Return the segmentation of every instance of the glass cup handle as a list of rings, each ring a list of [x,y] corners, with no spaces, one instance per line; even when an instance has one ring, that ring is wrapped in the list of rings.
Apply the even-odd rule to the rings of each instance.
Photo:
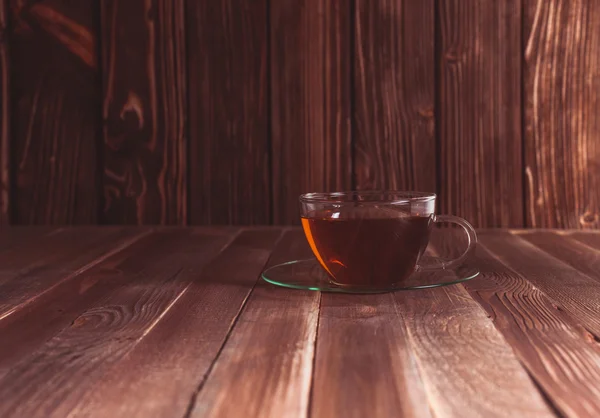
[[[449,260],[439,260],[439,264],[427,266],[416,265],[416,271],[424,271],[441,270],[458,266],[462,264],[470,255],[476,246],[477,238],[475,230],[471,224],[464,219],[453,215],[438,215],[433,218],[434,223],[453,223],[462,227],[467,235],[468,243],[466,250],[461,255],[455,259]]]

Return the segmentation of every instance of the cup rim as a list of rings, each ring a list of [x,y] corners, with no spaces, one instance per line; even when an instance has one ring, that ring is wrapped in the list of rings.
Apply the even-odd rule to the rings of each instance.
[[[428,202],[436,199],[436,194],[431,192],[408,191],[390,190],[371,190],[367,191],[349,191],[327,192],[314,192],[301,194],[299,198],[300,202],[305,203],[353,203],[353,200],[340,200],[339,198],[367,197],[390,196],[390,198],[382,198],[371,200],[364,200],[359,202],[364,203],[383,203],[390,204],[394,203],[421,202]]]

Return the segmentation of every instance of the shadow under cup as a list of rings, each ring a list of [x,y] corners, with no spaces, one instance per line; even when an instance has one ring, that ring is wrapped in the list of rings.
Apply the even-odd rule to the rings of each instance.
[[[323,269],[327,272],[334,283],[341,286],[356,288],[387,288],[402,284],[415,270],[421,257],[426,249],[434,220],[435,195],[427,193],[401,192],[345,192],[341,193],[313,193],[301,196],[301,217],[303,229],[312,250]]]

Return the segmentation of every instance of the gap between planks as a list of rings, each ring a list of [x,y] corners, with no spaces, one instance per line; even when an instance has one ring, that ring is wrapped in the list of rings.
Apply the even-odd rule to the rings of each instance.
[[[205,380],[193,406],[189,410],[189,416],[282,416],[291,414],[307,416],[311,384],[320,297],[317,292],[284,289],[267,283],[259,279],[253,289],[228,336],[227,344],[223,345],[218,358],[213,362],[210,375]],[[301,231],[295,228],[282,236],[267,263],[267,267],[293,259],[308,257],[312,254]],[[236,393],[236,402],[230,402],[226,395],[232,391]]]
[[[140,339],[117,361],[103,367],[102,376],[97,376],[93,385],[89,387],[71,408],[70,417],[81,417],[90,415],[123,416],[161,416],[165,415],[184,416],[193,409],[194,397],[203,386],[199,379],[206,380],[207,372],[213,365],[239,315],[241,306],[248,297],[272,251],[273,246],[281,236],[281,229],[266,229],[259,231],[242,232],[217,255],[200,270],[189,277],[194,283],[164,317],[144,339]],[[170,385],[165,386],[163,381],[172,381]],[[152,394],[152,400],[147,399],[148,394]],[[121,402],[124,397],[129,402]]]
[[[484,251],[479,253],[476,262],[483,267],[482,276],[464,284],[471,295],[489,314],[494,316],[494,326],[509,340],[514,351],[540,392],[553,410],[571,416],[596,416],[600,409],[600,404],[594,401],[597,397],[594,393],[593,386],[600,372],[596,365],[600,349],[594,336],[581,322],[574,310],[560,308],[561,301],[554,298],[545,291],[547,286],[544,282],[532,282],[515,266],[516,260],[509,255],[505,258],[500,256],[484,243],[479,242]],[[491,235],[512,237],[531,251],[538,251],[562,267],[562,271],[573,271],[580,273],[565,262],[522,238],[505,232],[497,232]],[[580,390],[574,393],[564,385],[580,385]],[[570,353],[568,358],[556,354],[557,350],[565,350]],[[551,330],[551,335],[561,337],[554,341],[548,335],[547,328]],[[523,257],[534,256],[516,249]],[[531,234],[546,234],[547,232],[532,231]],[[578,363],[587,364],[582,370]],[[499,249],[501,244],[491,242]],[[541,321],[542,328],[534,324]],[[570,362],[571,356],[578,362]],[[492,268],[495,262],[500,266]],[[486,242],[486,232],[482,236]],[[562,237],[562,233],[555,236]]]
[[[55,356],[68,348],[68,352],[80,350],[81,354],[76,358],[87,355],[89,365],[87,366],[74,358],[68,366],[76,377],[82,378],[81,373],[85,372],[87,384],[82,386],[81,382],[77,385],[76,396],[65,396],[60,403],[51,404],[49,400],[43,394],[49,390],[38,386],[38,390],[32,389],[31,396],[38,398],[39,403],[31,402],[14,406],[4,405],[9,410],[34,410],[58,413],[62,416],[79,412],[70,407],[75,406],[81,406],[81,395],[89,395],[86,389],[99,382],[94,377],[105,371],[113,365],[121,361],[126,353],[134,349],[137,344],[150,334],[150,330],[158,326],[168,313],[185,294],[185,290],[189,289],[189,283],[185,283],[194,272],[188,268],[186,272],[186,278],[179,280],[159,279],[163,276],[154,270],[158,269],[170,276],[180,276],[183,272],[175,264],[174,268],[168,267],[175,262],[185,262],[186,267],[191,267],[189,261],[198,266],[204,266],[224,250],[234,239],[237,234],[222,232],[216,235],[210,233],[198,235],[187,231],[184,235],[169,233],[164,237],[170,237],[165,244],[158,234],[154,234],[155,239],[148,241],[155,254],[158,258],[157,263],[151,263],[151,275],[158,277],[157,281],[143,275],[147,268],[147,263],[144,258],[149,256],[145,253],[139,253],[139,249],[135,251],[129,251],[131,257],[138,262],[134,265],[127,264],[127,259],[112,261],[117,263],[114,267],[120,268],[115,274],[119,274],[121,264],[126,272],[132,279],[127,281],[124,288],[119,287],[105,298],[96,302],[90,307],[88,306],[84,313],[79,315],[72,325],[43,344],[40,350],[34,355],[14,366],[6,373],[2,375],[2,379],[11,378],[13,382],[13,387],[9,392],[15,395],[25,396],[24,391],[30,386],[20,377],[24,373],[28,373],[35,383],[35,376],[30,374],[41,367],[37,362],[53,364],[55,357],[60,366],[65,360]],[[123,326],[129,326],[128,330],[121,326],[114,329],[101,327],[99,332],[94,324],[94,316],[100,314],[104,311],[109,314],[111,306],[118,307],[125,299],[134,301],[137,307],[138,295],[140,303],[147,299],[151,323],[144,325],[146,319],[141,316],[137,322],[126,321]],[[92,338],[97,334],[109,350],[117,354],[98,354],[85,344],[86,339]],[[160,286],[165,283],[165,295],[157,294],[152,289],[146,290],[149,286],[137,286],[135,277],[148,278],[146,284],[155,284]],[[166,301],[165,308],[160,310],[156,318],[152,318],[153,305],[159,306]],[[176,248],[170,249],[168,244],[172,245],[174,238],[187,239]],[[51,387],[60,383],[60,379],[58,375],[59,380],[52,378],[44,385]],[[198,249],[206,249],[206,254],[199,258],[195,254]],[[164,261],[160,260],[164,249],[168,250],[166,256],[171,257]],[[188,249],[186,245],[198,242],[195,237],[202,238],[193,248]],[[182,253],[174,251],[178,248],[187,250]],[[5,388],[2,393],[6,396],[9,389]],[[60,397],[60,393],[53,395],[55,400]],[[217,237],[222,237],[213,244],[212,240]],[[102,358],[108,360],[107,364],[102,362]],[[129,338],[137,333],[137,338]],[[161,296],[160,299],[154,299],[154,296]],[[179,291],[173,294],[174,289]],[[91,319],[93,323],[87,324]],[[74,379],[73,375],[68,379]],[[5,408],[0,407],[4,412]],[[135,314],[132,319],[136,318]]]
[[[205,383],[209,378],[216,363],[220,357],[223,349],[229,340],[232,331],[235,327],[240,317],[246,306],[248,300],[251,296],[258,282],[261,279],[260,274],[250,291],[245,297],[230,325],[226,335],[217,353],[205,374],[200,381],[190,400],[190,401],[185,413],[184,418],[190,418],[196,403],[198,395],[202,389]],[[282,231],[274,246],[275,249],[289,228],[280,228],[272,225],[270,229],[280,229]],[[269,266],[273,253],[271,254],[265,263],[265,266]],[[243,230],[254,230],[258,227],[250,227],[248,228],[243,228]]]

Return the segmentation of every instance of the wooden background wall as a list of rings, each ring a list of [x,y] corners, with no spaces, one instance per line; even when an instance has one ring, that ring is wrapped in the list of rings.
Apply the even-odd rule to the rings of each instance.
[[[600,224],[600,1],[589,0],[0,0],[0,135],[0,222],[19,224],[284,224],[297,222],[297,195],[306,191],[384,188],[438,191],[440,212],[462,215],[478,226],[597,228]]]

